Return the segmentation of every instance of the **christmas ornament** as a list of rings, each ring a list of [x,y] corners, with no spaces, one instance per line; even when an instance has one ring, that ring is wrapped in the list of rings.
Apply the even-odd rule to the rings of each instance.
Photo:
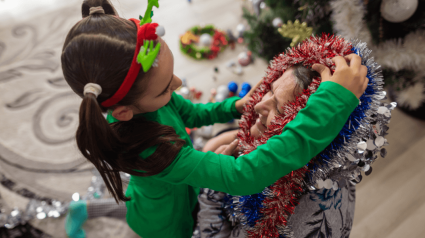
[[[183,86],[181,87],[176,90],[176,94],[180,95],[184,98],[186,99],[190,99],[190,91],[188,87]]]
[[[246,30],[246,28],[244,24],[240,23],[241,24],[238,24],[236,29],[238,36],[238,38],[242,38],[241,37],[243,38],[243,34]]]
[[[238,86],[236,82],[232,81],[228,83],[228,90],[231,92],[236,93],[238,89]]]
[[[237,41],[237,39],[233,34],[232,30],[229,29],[226,31],[227,35],[229,44],[230,43],[232,42],[233,43]]]
[[[227,33],[228,43],[233,51],[234,47],[235,49],[235,43],[237,42],[237,38],[235,37],[230,29],[229,29],[225,32]]]
[[[211,35],[207,34],[209,33],[205,33],[201,35],[199,40],[201,44],[201,45],[206,47],[211,45],[212,39]]]
[[[227,38],[225,33],[219,30],[215,29],[213,25],[209,25],[204,27],[196,26],[192,28],[180,37],[180,48],[183,53],[193,58],[198,60],[203,59],[212,59],[216,58],[219,52],[223,51],[228,44]],[[199,43],[205,47],[198,47],[194,45],[197,43]],[[210,39],[212,41],[209,43]]]
[[[222,94],[226,96],[229,94],[229,90],[227,86],[225,85],[220,85],[217,89],[217,94]]]
[[[200,128],[197,130],[196,131],[197,135],[201,136],[205,138],[211,138],[213,135],[213,125],[208,125],[210,126],[204,126]]]
[[[397,23],[405,21],[411,17],[415,12],[418,6],[418,0],[383,0],[381,4],[381,14],[384,19],[390,22]]]
[[[242,82],[241,89],[243,90],[250,91],[252,87],[251,86],[249,83],[245,82],[243,84]]]
[[[225,100],[225,99],[229,97],[229,92],[230,92],[227,86],[225,85],[220,85],[217,89],[215,97],[215,101],[217,102],[221,102]]]
[[[386,84],[389,88],[389,93],[392,99],[396,99],[399,104],[401,109],[411,116],[424,120],[425,118],[425,113],[420,109],[425,107],[420,96],[416,91],[407,98],[407,93],[402,92],[406,90],[413,90],[410,87],[420,82],[425,84],[425,70],[423,66],[425,63],[425,31],[423,25],[425,15],[421,14],[425,6],[419,1],[416,11],[412,17],[405,21],[395,24],[383,19],[380,11],[382,2],[376,5],[373,0],[366,4],[357,1],[345,0],[334,0],[331,5],[332,12],[331,17],[336,33],[348,39],[353,38],[358,38],[366,42],[375,44],[372,48],[375,61],[382,66]],[[397,96],[398,92],[402,94],[402,103]]]
[[[311,36],[313,30],[311,27],[307,27],[307,23],[305,23],[305,22],[301,24],[297,19],[293,24],[292,21],[288,21],[288,23],[287,24],[283,24],[278,30],[279,32],[283,37],[292,38],[292,41],[290,45],[292,47],[301,42],[305,39]]]
[[[237,64],[233,61],[229,61],[226,65],[227,68],[230,68],[236,65]]]
[[[241,75],[243,72],[242,68],[240,64],[236,64],[235,62],[231,61],[226,64],[227,68],[229,68],[233,73],[237,75]],[[235,66],[237,67],[234,67]]]
[[[282,19],[278,17],[274,19],[273,18],[272,25],[275,27],[281,27],[283,23]]]
[[[11,229],[15,228],[18,224],[24,224],[31,220],[36,219],[42,220],[49,218],[58,218],[66,214],[69,206],[69,202],[64,202],[52,199],[48,199],[44,198],[41,200],[37,198],[31,198],[24,211],[15,208],[7,215],[0,211],[0,227],[6,227],[7,229]],[[76,201],[81,200],[88,200],[99,199],[103,197],[105,188],[105,185],[101,176],[97,170],[93,169],[93,174],[90,187],[88,187],[87,192],[84,196],[80,196],[77,192],[72,195],[72,200]],[[120,174],[123,181],[128,183],[130,176],[129,174],[121,173]],[[6,179],[3,176],[2,180]]]
[[[217,94],[215,97],[215,102],[222,102],[228,97],[225,95],[221,94]]]
[[[243,98],[251,89],[251,85],[248,83],[244,82],[241,86],[241,91],[240,91],[238,96],[241,98]]]
[[[251,52],[241,52],[238,56],[238,63],[242,66],[246,66],[250,64],[251,62]]]
[[[243,70],[241,66],[239,65],[237,65],[233,70],[232,72],[237,75],[242,75],[243,74]]]
[[[263,8],[261,4],[264,3],[264,0],[252,0],[252,4],[254,11],[257,16],[259,16],[261,12],[261,9],[265,8],[264,7]]]
[[[254,150],[260,145],[265,144],[270,137],[280,134],[284,126],[296,117],[298,112],[305,107],[310,96],[315,93],[321,82],[320,78],[313,78],[311,83],[305,91],[292,102],[288,102],[282,109],[284,113],[276,116],[263,134],[258,138],[252,137],[250,131],[252,125],[256,122],[258,115],[253,108],[270,89],[270,85],[292,66],[301,64],[305,67],[310,67],[316,63],[324,64],[334,72],[336,66],[330,59],[336,56],[343,56],[353,53],[361,56],[361,61],[368,69],[368,86],[365,92],[359,99],[359,104],[350,116],[339,134],[332,143],[308,163],[308,165],[283,177],[260,193],[246,196],[227,196],[227,206],[232,222],[239,222],[247,232],[248,237],[292,237],[291,230],[286,225],[289,214],[293,214],[299,198],[306,191],[321,188],[336,190],[344,185],[346,181],[355,184],[362,180],[361,171],[369,173],[373,170],[371,166],[377,157],[378,153],[385,156],[386,152],[382,146],[386,145],[387,125],[391,117],[391,110],[395,109],[396,103],[387,104],[379,101],[386,97],[383,88],[383,80],[380,67],[370,56],[371,51],[367,48],[365,43],[356,40],[351,43],[342,38],[326,35],[320,37],[311,37],[301,44],[274,58],[267,70],[266,74],[261,85],[255,90],[250,101],[245,106],[238,133],[239,145],[245,155]]]
[[[201,92],[203,91],[198,90],[194,87],[191,87],[190,90],[190,99],[199,100],[200,100],[201,97],[203,93]]]

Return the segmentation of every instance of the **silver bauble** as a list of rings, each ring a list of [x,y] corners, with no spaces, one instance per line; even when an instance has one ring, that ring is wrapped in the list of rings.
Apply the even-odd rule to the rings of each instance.
[[[272,24],[274,27],[278,27],[282,26],[283,22],[281,18],[277,17],[274,19],[273,18]]]
[[[222,94],[227,97],[229,94],[229,90],[227,85],[220,85],[217,89],[217,94]]]
[[[205,33],[201,35],[199,40],[202,46],[206,46],[206,47],[210,46],[212,42],[212,38],[210,34],[206,33]]]
[[[381,14],[384,19],[390,22],[397,23],[402,22],[410,18],[415,12],[418,6],[418,0],[383,0],[381,4]]]
[[[221,102],[225,100],[227,97],[226,95],[222,94],[217,94],[215,97],[215,101],[217,102]]]
[[[241,23],[242,24],[238,24],[236,29],[237,33],[238,36],[236,37],[243,37],[243,33],[244,33],[246,29],[245,25]]]
[[[188,87],[183,87],[185,86],[181,87],[178,91],[175,92],[178,94],[182,96],[183,98],[188,99],[190,98],[190,91]]]

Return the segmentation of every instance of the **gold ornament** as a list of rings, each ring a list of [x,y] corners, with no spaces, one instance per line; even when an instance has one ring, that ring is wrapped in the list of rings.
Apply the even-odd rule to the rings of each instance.
[[[195,35],[190,31],[188,31],[182,36],[181,37],[181,42],[184,44],[188,45],[192,43],[193,42],[197,42],[199,41],[199,37]]]
[[[313,28],[311,27],[307,27],[307,23],[305,22],[304,21],[301,25],[299,21],[300,20],[296,20],[293,24],[292,21],[288,21],[288,23],[287,24],[283,24],[278,30],[279,32],[283,37],[292,38],[292,41],[290,45],[292,47],[301,42],[307,38],[312,35]]]

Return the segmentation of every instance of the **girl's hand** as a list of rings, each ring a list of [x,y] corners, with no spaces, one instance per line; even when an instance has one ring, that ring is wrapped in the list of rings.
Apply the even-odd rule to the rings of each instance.
[[[248,101],[255,90],[256,89],[257,89],[262,82],[263,81],[262,79],[253,87],[252,87],[250,91],[240,100],[236,101],[235,106],[237,110],[239,113],[243,113],[243,107]]]
[[[230,155],[234,155],[234,152],[236,152],[236,150],[238,143],[238,139],[235,139],[233,142],[228,145],[223,145],[218,148],[217,149],[214,153],[219,154]]]
[[[333,58],[332,61],[335,62],[336,68],[334,73],[332,76],[329,68],[323,65],[319,64],[315,64],[311,67],[320,74],[323,82],[327,81],[331,81],[339,84],[344,87],[350,91],[359,99],[366,89],[369,81],[366,77],[367,73],[367,67],[361,64],[361,57],[355,54],[351,54],[344,57],[338,56]],[[347,61],[350,62],[350,65],[347,64]]]

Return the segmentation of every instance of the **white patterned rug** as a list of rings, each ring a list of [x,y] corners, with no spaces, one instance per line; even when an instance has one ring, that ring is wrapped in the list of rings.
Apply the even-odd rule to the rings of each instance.
[[[85,194],[91,183],[92,173],[92,165],[86,162],[77,149],[74,137],[78,121],[78,109],[81,101],[70,89],[63,78],[60,62],[60,57],[64,39],[71,26],[81,19],[80,10],[82,2],[73,0],[64,5],[39,14],[33,12],[29,19],[24,21],[15,20],[10,24],[5,24],[3,17],[0,29],[0,180],[2,184],[0,188],[0,207],[3,213],[10,213],[10,209],[15,208],[24,211],[30,199],[58,200],[64,202],[69,202],[73,193]],[[100,218],[89,221],[85,226],[88,237],[137,237],[128,227],[125,222],[107,218]],[[36,218],[29,223],[51,237],[66,237],[64,230],[64,218],[47,218],[40,220]],[[59,1],[50,1],[54,4]]]

